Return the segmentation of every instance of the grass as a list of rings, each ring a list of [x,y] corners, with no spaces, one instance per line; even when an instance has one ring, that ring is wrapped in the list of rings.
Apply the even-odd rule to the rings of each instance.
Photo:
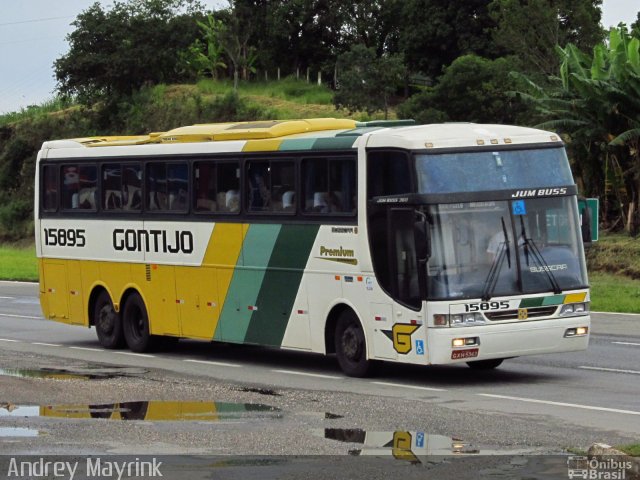
[[[592,247],[587,251],[587,259],[589,271],[596,271],[600,272],[626,276],[635,279],[640,280],[640,238],[633,238],[628,235],[619,233],[620,234],[605,234],[601,236],[599,241],[594,243]]]
[[[596,311],[630,313],[640,313],[640,281],[619,275],[597,272],[589,272],[589,278],[591,286],[591,310]]]
[[[238,93],[242,96],[258,96],[284,99],[301,104],[332,105],[333,97],[333,93],[327,86],[319,86],[314,83],[307,83],[303,80],[297,80],[292,77],[287,77],[279,81],[254,81],[250,82],[240,81],[238,88]],[[222,80],[202,79],[197,84],[198,90],[203,94],[209,94],[218,95],[227,93],[232,87],[232,81],[226,80]]]
[[[4,126],[8,124],[17,122],[23,120],[38,117],[42,115],[59,112],[71,106],[71,102],[60,98],[54,98],[37,105],[31,105],[18,111],[0,115],[0,126]]]
[[[640,457],[640,443],[636,444],[633,444],[620,446],[616,447],[617,449],[622,451],[628,454],[629,455],[636,457]]]
[[[38,281],[38,270],[34,244],[27,246],[0,246],[0,280]]]

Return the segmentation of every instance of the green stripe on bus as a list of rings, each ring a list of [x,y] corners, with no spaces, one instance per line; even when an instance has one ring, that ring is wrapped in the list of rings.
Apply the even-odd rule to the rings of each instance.
[[[354,143],[358,137],[348,136],[344,137],[322,138],[317,139],[312,148],[314,150],[328,150],[347,149],[352,148]]]
[[[318,138],[300,138],[298,139],[293,139],[283,140],[279,147],[279,151],[310,150],[313,146],[317,139]]]
[[[238,343],[243,343],[252,317],[253,312],[250,308],[255,306],[266,271],[268,265],[282,226],[257,224],[250,226],[243,243],[243,247],[230,284],[215,334],[213,339]]]
[[[558,305],[563,304],[565,297],[565,295],[556,295],[552,296],[544,297],[543,304],[541,305],[546,306]]]
[[[537,297],[533,298],[530,298],[522,299],[519,308],[523,308],[538,307],[543,305],[544,297]]]
[[[281,230],[269,263],[269,268],[264,278],[257,301],[258,310],[254,311],[246,337],[245,342],[265,345],[280,346],[282,342],[300,284],[302,279],[302,275],[319,229],[319,225],[284,225]]]

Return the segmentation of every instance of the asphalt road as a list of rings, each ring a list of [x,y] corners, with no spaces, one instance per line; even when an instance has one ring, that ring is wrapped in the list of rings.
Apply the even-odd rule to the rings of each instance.
[[[146,368],[184,378],[195,378],[217,384],[224,383],[292,392],[309,392],[334,401],[333,408],[340,404],[340,398],[362,398],[362,408],[357,427],[366,429],[387,417],[389,423],[410,430],[424,429],[444,435],[462,435],[478,443],[508,449],[544,447],[549,452],[572,446],[584,447],[591,442],[616,443],[638,441],[640,429],[640,316],[593,313],[591,344],[586,352],[517,358],[507,361],[495,372],[477,372],[462,366],[418,367],[387,364],[375,378],[357,379],[344,377],[332,357],[262,348],[189,341],[181,341],[173,351],[150,354],[136,354],[126,351],[108,351],[100,348],[93,330],[46,321],[42,318],[37,296],[37,285],[0,282],[0,351],[6,358],[38,355],[58,363],[88,362],[123,367]],[[368,402],[381,401],[386,412],[375,411],[372,419],[363,414]],[[428,419],[412,411],[412,407],[429,412]],[[10,392],[0,392],[0,403],[5,396]],[[406,409],[407,417],[394,404]],[[295,410],[295,403],[285,405]]]

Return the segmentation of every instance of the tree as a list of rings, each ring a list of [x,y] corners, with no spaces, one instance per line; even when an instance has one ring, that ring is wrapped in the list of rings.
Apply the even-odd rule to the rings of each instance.
[[[483,123],[516,123],[523,112],[523,104],[508,93],[516,88],[516,82],[510,77],[511,65],[506,58],[491,60],[472,55],[466,55],[460,57],[447,67],[435,86],[413,96],[398,108],[398,115],[404,118],[412,118],[421,123],[434,123],[446,121],[461,121]]]
[[[507,53],[512,55],[518,70],[539,75],[543,78],[550,75],[558,75],[559,64],[554,46],[572,43],[582,50],[588,51],[603,38],[604,34],[600,26],[602,0],[493,0],[489,6],[490,16],[498,24],[493,33],[493,40],[497,46]]]
[[[462,2],[453,2],[449,0],[406,0],[403,4],[401,20],[400,49],[404,54],[407,66],[411,72],[421,72],[432,78],[440,77],[444,66],[450,65],[455,59],[464,54],[475,54],[488,58],[494,58],[500,54],[491,40],[491,32],[495,27],[495,23],[489,15],[487,6],[492,0],[466,0]]]
[[[186,66],[190,69],[198,76],[208,73],[214,79],[218,79],[218,68],[226,68],[223,58],[224,49],[220,41],[220,38],[224,31],[225,27],[222,21],[209,14],[204,22],[198,21],[196,22],[200,28],[204,41],[198,39],[189,47],[187,51],[181,53],[181,57]]]
[[[337,64],[339,87],[334,96],[334,103],[337,108],[346,108],[351,112],[358,110],[364,110],[369,114],[382,109],[387,119],[390,98],[402,83],[404,76],[404,69],[401,59],[398,55],[385,55],[377,57],[374,48],[368,48],[363,45],[355,45],[347,52],[338,57]]]
[[[557,49],[561,57],[560,74],[551,87],[543,88],[533,82],[529,82],[529,90],[522,96],[532,102],[539,115],[546,120],[539,126],[543,128],[556,129],[565,134],[574,158],[574,168],[577,174],[581,175],[588,194],[595,194],[604,198],[605,208],[605,221],[611,221],[610,214],[615,214],[629,232],[635,235],[640,229],[640,215],[638,206],[640,199],[640,38],[630,35],[625,26],[610,30],[608,42],[596,45],[591,56],[585,54],[576,46],[572,44]]]
[[[232,65],[233,71],[233,88],[235,93],[237,90],[240,71],[254,70],[255,57],[255,48],[249,45],[253,30],[252,13],[248,5],[245,3],[234,0],[229,0],[230,7],[224,13],[222,20],[224,27],[218,33],[217,37]]]
[[[89,104],[101,99],[110,101],[121,96],[128,96],[143,85],[179,81],[185,78],[178,65],[180,53],[188,48],[199,35],[198,26],[194,20],[203,18],[202,14],[191,12],[180,13],[181,9],[190,6],[194,9],[197,5],[191,0],[154,0],[146,1],[130,0],[126,2],[115,1],[111,9],[105,11],[98,2],[81,13],[73,23],[75,30],[67,36],[70,51],[56,60],[54,66],[58,92],[67,96],[77,96],[81,102]]]

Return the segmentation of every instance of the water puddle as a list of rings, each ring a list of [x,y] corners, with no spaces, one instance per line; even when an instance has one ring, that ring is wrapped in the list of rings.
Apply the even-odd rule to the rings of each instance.
[[[25,378],[52,379],[59,380],[100,380],[127,377],[136,376],[147,373],[147,370],[136,368],[111,368],[107,367],[69,368],[44,367],[36,369],[4,368],[0,368],[0,376],[7,376]]]
[[[11,427],[0,427],[0,438],[9,437],[35,437],[39,435],[39,431],[27,428]]]
[[[314,435],[333,440],[348,443],[361,444],[361,448],[348,451],[350,455],[390,455],[397,459],[417,463],[422,463],[419,457],[438,456],[492,455],[507,454],[525,454],[531,450],[499,450],[487,448],[480,448],[460,439],[417,431],[397,431],[389,432],[369,431],[358,429],[325,428],[311,431]]]
[[[0,418],[4,416],[19,417],[40,417],[74,419],[142,420],[147,421],[185,421],[212,422],[252,418],[281,418],[281,410],[268,405],[219,402],[179,401],[136,401],[105,404],[83,405],[79,404],[32,406],[5,404],[0,403]]]

